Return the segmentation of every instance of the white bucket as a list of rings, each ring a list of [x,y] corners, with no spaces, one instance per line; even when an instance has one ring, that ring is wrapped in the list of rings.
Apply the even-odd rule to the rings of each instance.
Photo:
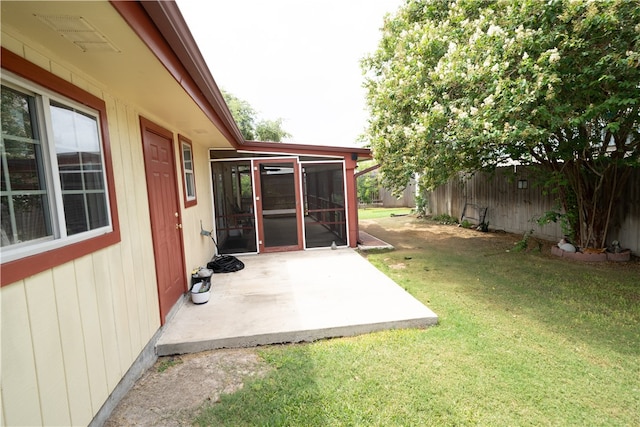
[[[211,291],[210,282],[203,281],[194,284],[191,290],[191,297],[194,304],[203,304],[209,301]],[[201,292],[202,287],[206,285],[210,288],[206,292]]]

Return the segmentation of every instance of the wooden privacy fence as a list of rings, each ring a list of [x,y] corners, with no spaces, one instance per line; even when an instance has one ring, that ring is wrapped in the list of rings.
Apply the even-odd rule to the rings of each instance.
[[[403,191],[399,196],[395,196],[391,191],[380,186],[373,192],[370,205],[375,206],[391,208],[406,207],[412,208],[416,207],[416,182],[412,178]],[[368,204],[360,202],[359,203],[364,206]]]
[[[428,212],[433,215],[447,214],[462,220],[463,214],[470,222],[483,212],[490,229],[522,234],[532,229],[535,236],[555,242],[563,237],[563,233],[559,223],[552,223],[541,227],[535,221],[546,212],[557,209],[557,204],[553,196],[543,194],[542,189],[535,185],[535,167],[511,166],[500,168],[493,173],[479,172],[469,177],[461,176],[427,194],[428,202]],[[615,208],[614,225],[609,231],[607,242],[618,240],[623,248],[629,248],[637,256],[640,252],[640,169],[634,169],[629,179],[618,204]]]
[[[400,195],[396,196],[389,190],[382,188],[379,191],[379,196],[382,206],[387,207],[410,207],[412,208],[416,206],[415,200],[416,182],[412,179],[408,184]]]

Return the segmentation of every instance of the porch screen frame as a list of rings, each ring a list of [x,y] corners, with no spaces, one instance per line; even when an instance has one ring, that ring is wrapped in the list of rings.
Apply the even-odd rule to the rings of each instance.
[[[217,237],[216,204],[215,197],[213,193],[215,184],[213,173],[213,163],[222,162],[227,162],[250,161],[252,173],[255,172],[256,163],[265,160],[278,160],[285,161],[294,159],[297,164],[298,172],[299,195],[301,203],[301,214],[304,220],[304,186],[302,169],[305,165],[322,164],[342,164],[342,183],[345,202],[345,215],[346,245],[341,245],[338,247],[350,247],[351,241],[349,230],[350,224],[349,214],[350,204],[347,191],[346,162],[344,158],[335,158],[335,160],[326,159],[327,156],[316,156],[324,158],[321,160],[301,160],[301,154],[291,155],[280,153],[261,153],[245,151],[237,151],[238,154],[268,154],[264,157],[236,157],[216,159],[211,157],[211,153],[216,151],[214,149],[210,149],[209,161],[210,165],[210,171],[209,176],[212,195],[211,210],[212,208],[213,225],[212,234]],[[252,194],[253,218],[256,225],[255,241],[256,247],[256,252],[247,252],[244,254],[252,254],[261,253],[259,242],[261,237],[258,232],[257,221],[258,221],[256,201],[256,187],[253,173],[252,174]],[[307,247],[306,236],[306,226],[303,219],[301,226],[302,234],[302,250],[311,250],[326,249],[326,247]],[[303,155],[306,157],[313,157],[313,155]]]
[[[221,244],[218,240],[218,224],[216,212],[216,199],[215,190],[214,163],[237,162],[249,162],[251,171],[252,196],[252,200],[251,204],[253,213],[253,224],[256,224],[257,219],[256,206],[256,191],[253,178],[254,162],[254,158],[235,157],[237,158],[213,159],[209,159],[210,168],[209,173],[210,186],[209,187],[212,195],[211,200],[212,217],[213,221],[211,232],[211,238],[215,240],[215,254],[220,255],[219,247]],[[254,236],[256,251],[232,253],[233,255],[254,254],[260,253],[258,244],[259,240],[257,226],[255,226],[255,236]]]
[[[345,203],[345,221],[346,245],[340,245],[337,247],[350,247],[349,218],[348,211],[349,213],[349,199],[347,195],[346,168],[346,164],[345,160],[321,160],[313,161],[306,160],[306,161],[299,161],[301,172],[306,164],[332,164],[337,163],[342,164],[342,176],[343,192]],[[319,250],[326,249],[326,247],[314,247],[308,248],[306,240],[306,225],[303,220],[303,246],[304,250]],[[304,197],[303,178],[303,173],[300,174],[301,186],[300,184],[301,197]]]

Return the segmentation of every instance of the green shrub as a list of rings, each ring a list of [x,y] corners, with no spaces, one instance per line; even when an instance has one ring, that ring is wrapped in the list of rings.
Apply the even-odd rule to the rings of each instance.
[[[448,214],[441,214],[439,215],[433,216],[432,219],[433,220],[441,224],[446,224],[444,225],[453,224],[457,224],[458,222],[457,218],[454,217]]]

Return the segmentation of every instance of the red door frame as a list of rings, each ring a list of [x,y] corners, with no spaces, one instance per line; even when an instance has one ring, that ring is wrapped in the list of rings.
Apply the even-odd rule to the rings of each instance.
[[[169,131],[140,116],[145,169],[155,264],[161,324],[165,323],[167,314],[187,289],[184,249],[181,218],[180,203],[177,180],[173,134]],[[154,149],[156,143],[162,144],[166,141],[167,151],[166,162],[157,162],[158,150]],[[158,186],[157,172],[163,168],[165,175]]]
[[[258,253],[294,251],[303,249],[303,222],[301,195],[300,165],[297,158],[293,157],[291,158],[285,158],[263,159],[253,161],[253,179],[255,188],[256,200],[256,212],[258,236]],[[296,206],[297,245],[270,247],[265,247],[264,242],[264,231],[262,201],[262,188],[260,172],[260,164],[272,164],[275,163],[292,163],[294,167],[294,179]]]

